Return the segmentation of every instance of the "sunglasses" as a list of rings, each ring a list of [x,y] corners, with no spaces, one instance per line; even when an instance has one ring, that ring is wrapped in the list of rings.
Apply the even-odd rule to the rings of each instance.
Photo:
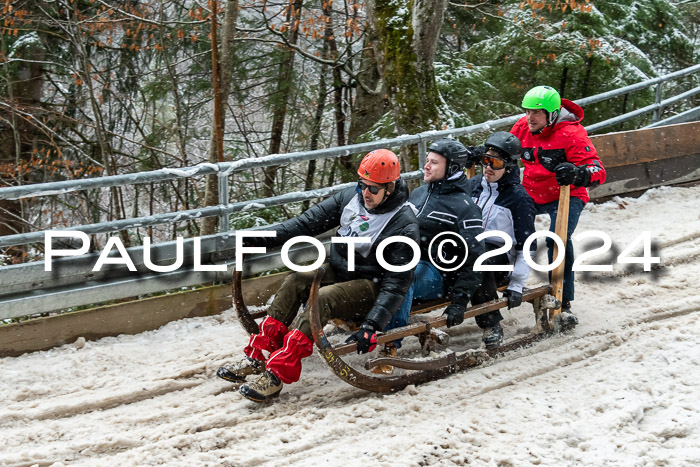
[[[367,185],[364,181],[360,180],[358,182],[358,186],[360,190],[360,191],[364,191],[365,189],[369,189],[370,193],[374,195],[378,194],[380,190],[385,189],[385,187],[381,186],[375,186]]]
[[[503,159],[487,156],[482,156],[481,161],[482,166],[486,167],[489,166],[496,170],[503,169],[507,163]]]

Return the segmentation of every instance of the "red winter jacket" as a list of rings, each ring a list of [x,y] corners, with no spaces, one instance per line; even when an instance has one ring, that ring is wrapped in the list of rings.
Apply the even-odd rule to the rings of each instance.
[[[595,148],[588,137],[586,130],[580,123],[584,116],[583,108],[567,99],[561,99],[562,105],[561,113],[554,125],[545,127],[539,134],[533,135],[528,128],[526,117],[521,118],[510,131],[520,139],[523,150],[522,159],[524,166],[524,178],[522,184],[537,205],[559,200],[559,190],[554,171],[555,167],[560,163],[568,161],[577,166],[585,166],[590,173],[590,186],[597,186],[605,181],[606,174]],[[586,203],[590,199],[587,188],[571,186],[571,196],[580,198]]]

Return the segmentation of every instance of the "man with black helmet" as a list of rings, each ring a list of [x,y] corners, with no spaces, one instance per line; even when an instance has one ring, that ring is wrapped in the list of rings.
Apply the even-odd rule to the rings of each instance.
[[[392,321],[390,328],[407,325],[412,299],[426,300],[447,297],[451,300],[444,313],[447,317],[447,326],[451,327],[462,323],[467,305],[481,284],[482,274],[473,270],[474,261],[484,252],[483,242],[476,241],[476,237],[483,232],[481,214],[471,197],[463,170],[471,153],[461,142],[449,138],[442,138],[429,145],[424,168],[424,180],[427,184],[413,190],[409,200],[414,208],[420,230],[421,260],[416,268],[413,284],[401,308]],[[467,253],[463,245],[467,245]]]
[[[503,295],[508,298],[508,309],[518,307],[522,302],[522,291],[530,272],[530,268],[526,262],[525,255],[530,253],[523,250],[524,243],[535,230],[534,224],[535,210],[534,202],[521,185],[518,163],[521,152],[521,144],[517,137],[510,133],[499,130],[486,139],[479,161],[483,168],[483,174],[469,179],[468,185],[472,198],[481,209],[485,231],[499,231],[509,236],[512,243],[511,249],[507,252],[491,258],[488,264],[495,265],[512,265],[512,272],[502,271],[484,271],[481,287],[476,290],[472,299],[472,304],[479,304],[498,298],[497,287],[505,282],[509,283]],[[499,346],[503,339],[503,332],[500,322],[502,318],[500,310],[476,317],[480,326],[485,329],[483,339],[487,349]],[[495,236],[484,239],[486,251],[492,251],[503,246],[507,240]]]
[[[579,322],[571,310],[571,302],[574,298],[574,251],[571,238],[582,211],[589,198],[587,187],[597,186],[605,181],[606,173],[594,147],[581,123],[585,113],[582,108],[570,100],[562,99],[557,91],[549,86],[535,86],[525,94],[522,104],[526,114],[509,131],[519,138],[523,148],[522,159],[524,167],[523,187],[534,200],[537,214],[547,214],[551,220],[550,230],[554,231],[558,207],[560,186],[571,185],[566,248],[565,252],[562,302],[562,329],[571,328]],[[552,261],[553,240],[547,239],[549,261]]]

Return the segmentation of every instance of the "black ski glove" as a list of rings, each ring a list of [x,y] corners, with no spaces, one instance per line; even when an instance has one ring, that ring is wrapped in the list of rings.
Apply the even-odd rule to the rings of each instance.
[[[508,309],[515,308],[522,304],[522,293],[512,290],[505,290],[502,295],[508,299]]]
[[[377,338],[374,325],[369,322],[364,322],[358,331],[347,338],[346,343],[357,342],[357,354],[364,354],[373,351],[377,345]]]
[[[467,157],[465,166],[468,168],[472,167],[475,164],[480,164],[482,155],[486,153],[486,148],[483,146],[469,146],[467,149]]]
[[[466,305],[459,303],[453,303],[448,306],[443,314],[447,316],[447,328],[461,324],[464,320],[464,314],[466,309]]]
[[[564,162],[559,164],[555,168],[555,172],[557,183],[562,186],[571,185],[582,187],[587,187],[590,183],[590,172],[584,167],[578,167],[569,162]]]
[[[268,247],[268,241],[269,237],[261,237],[255,236],[257,237],[247,237],[243,238],[242,242],[242,246],[247,247]]]

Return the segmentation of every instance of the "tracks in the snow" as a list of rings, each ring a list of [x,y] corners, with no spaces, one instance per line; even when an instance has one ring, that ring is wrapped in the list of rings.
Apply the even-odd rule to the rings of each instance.
[[[120,425],[132,424],[136,430],[121,437],[117,436],[98,445],[86,446],[77,439],[56,447],[76,464],[96,459],[116,461],[127,450],[130,457],[149,450],[165,436],[176,438],[194,436],[198,433],[226,433],[239,425],[253,425],[253,433],[265,434],[260,430],[267,419],[293,417],[300,412],[313,416],[330,408],[341,411],[353,406],[358,400],[375,399],[380,403],[385,398],[401,397],[403,392],[393,395],[375,395],[350,387],[340,391],[326,384],[322,378],[335,379],[320,360],[311,363],[309,378],[322,386],[314,391],[309,385],[291,388],[277,405],[255,406],[228,395],[235,388],[214,378],[212,369],[230,359],[221,353],[211,353],[202,361],[192,360],[180,369],[161,371],[159,376],[146,381],[136,391],[114,388],[111,393],[84,390],[43,399],[41,393],[34,398],[11,402],[0,409],[0,426],[22,437],[38,424],[61,423],[61,419],[79,417],[72,424],[83,424],[87,417],[116,421]],[[685,301],[678,309],[665,311],[644,310],[644,316],[630,316],[607,329],[598,328],[580,335],[573,333],[549,338],[522,349],[488,360],[481,368],[503,366],[508,378],[476,384],[464,394],[478,396],[519,384],[595,357],[618,347],[634,337],[640,328],[653,329],[650,325],[698,313],[700,307],[689,307]],[[662,264],[655,266],[660,269],[695,262],[700,256],[700,235],[693,234],[661,244],[661,251],[680,248],[680,254],[666,255]],[[50,465],[52,456],[38,445],[22,448],[22,454],[0,454],[0,463],[12,465]],[[111,411],[151,399],[154,412],[134,420],[139,409],[114,417]],[[454,344],[475,343],[475,327],[466,328],[455,336]],[[206,411],[184,410],[187,405],[207,397],[214,398]],[[518,369],[517,362],[520,358],[538,362],[529,369]],[[650,273],[617,271],[613,274],[620,277]],[[166,396],[177,392],[178,407],[168,408],[174,402]],[[446,384],[459,373],[443,380],[438,384]],[[187,425],[192,429],[184,432],[182,427]],[[660,306],[664,299],[663,295],[658,297]],[[35,434],[36,440],[46,435]],[[318,395],[327,387],[327,394]],[[61,460],[60,453],[54,460]],[[47,437],[45,443],[52,444]]]
[[[349,387],[341,393],[331,392],[322,398],[312,394],[289,393],[279,404],[256,406],[244,401],[199,413],[190,410],[160,418],[157,413],[140,421],[121,421],[138,427],[137,431],[104,442],[99,445],[87,446],[79,440],[72,441],[62,447],[56,459],[70,455],[71,462],[80,463],[90,460],[115,461],[120,454],[130,450],[151,451],[150,445],[158,444],[163,436],[174,437],[205,437],[208,432],[223,436],[239,425],[251,426],[248,437],[263,436],[265,423],[272,419],[283,420],[289,417],[297,417],[300,412],[312,417],[330,407],[339,412],[363,398],[381,399],[390,404],[393,397],[400,397],[401,392],[394,395],[375,395]],[[508,380],[486,386],[482,384],[473,388],[472,396],[478,396],[519,384],[589,359],[622,345],[639,331],[639,327],[697,313],[700,307],[692,307],[648,315],[629,322],[622,323],[608,330],[597,329],[581,335],[566,334],[550,338],[516,352],[495,358],[486,363],[486,367],[497,365],[509,365]],[[178,399],[178,405],[186,405],[200,397],[217,396],[225,391],[216,391],[215,386],[210,379],[200,377],[208,368],[203,364],[190,366],[177,374],[171,374],[167,380],[156,381],[150,389],[130,394],[118,394],[95,401],[80,408],[62,405],[37,407],[33,413],[24,413],[23,423],[74,416],[89,416],[89,412],[112,409],[151,398],[157,399],[175,391],[184,391]],[[34,459],[18,462],[0,455],[0,461],[13,465],[50,464],[50,457],[38,449],[25,451],[24,459]],[[521,358],[541,362],[536,368],[518,372],[516,360]],[[315,376],[324,371],[328,378],[334,378],[320,363],[315,366]],[[576,346],[576,351],[557,352],[564,346]],[[162,403],[153,403],[159,412],[166,410]],[[196,387],[206,385],[194,394]],[[448,377],[439,384],[449,382]],[[227,404],[231,404],[230,398],[226,398]],[[183,432],[185,426],[190,427]]]
[[[626,324],[617,329],[592,331],[580,336],[564,335],[558,337],[564,341],[554,347],[559,347],[564,345],[595,338],[597,340],[604,339],[601,343],[582,349],[580,354],[567,356],[534,371],[523,372],[520,376],[511,377],[508,381],[484,388],[476,393],[480,395],[525,381],[574,364],[588,359],[620,345],[631,335],[637,331],[638,326],[673,319],[678,317],[700,312],[700,306],[684,309],[655,314],[638,320],[630,324]],[[551,350],[551,346],[536,352],[527,352],[515,358],[533,358],[540,354]],[[493,364],[508,359],[507,354],[502,357],[492,360]],[[624,334],[624,338],[620,338],[619,333]]]
[[[162,377],[146,383],[137,391],[119,391],[96,398],[87,398],[87,391],[57,397],[47,403],[28,409],[22,403],[9,405],[0,413],[3,425],[21,420],[53,420],[80,415],[99,410],[107,410],[166,395],[174,392],[192,389],[208,381],[205,375],[208,368],[212,368],[212,362],[203,362],[186,368],[179,372]],[[634,324],[643,324],[671,319],[700,311],[700,307],[684,309],[654,314],[634,321]],[[486,365],[515,358],[533,358],[536,354],[546,350],[532,352],[531,349],[544,345],[548,350],[552,345],[545,345],[541,341],[523,349],[487,360]],[[565,342],[580,341],[595,336],[620,332],[622,329],[604,330],[598,329],[580,336],[566,335],[554,336],[543,341],[549,343],[561,340]],[[555,364],[541,369],[535,376],[587,358],[610,347],[610,344],[603,343],[592,351],[586,351],[572,360],[559,361]],[[516,377],[510,382],[480,391],[480,393],[514,384],[523,379]],[[228,391],[232,388],[225,385],[218,391],[214,391],[214,396]],[[327,377],[334,378],[330,372]],[[70,401],[77,398],[80,402]]]

